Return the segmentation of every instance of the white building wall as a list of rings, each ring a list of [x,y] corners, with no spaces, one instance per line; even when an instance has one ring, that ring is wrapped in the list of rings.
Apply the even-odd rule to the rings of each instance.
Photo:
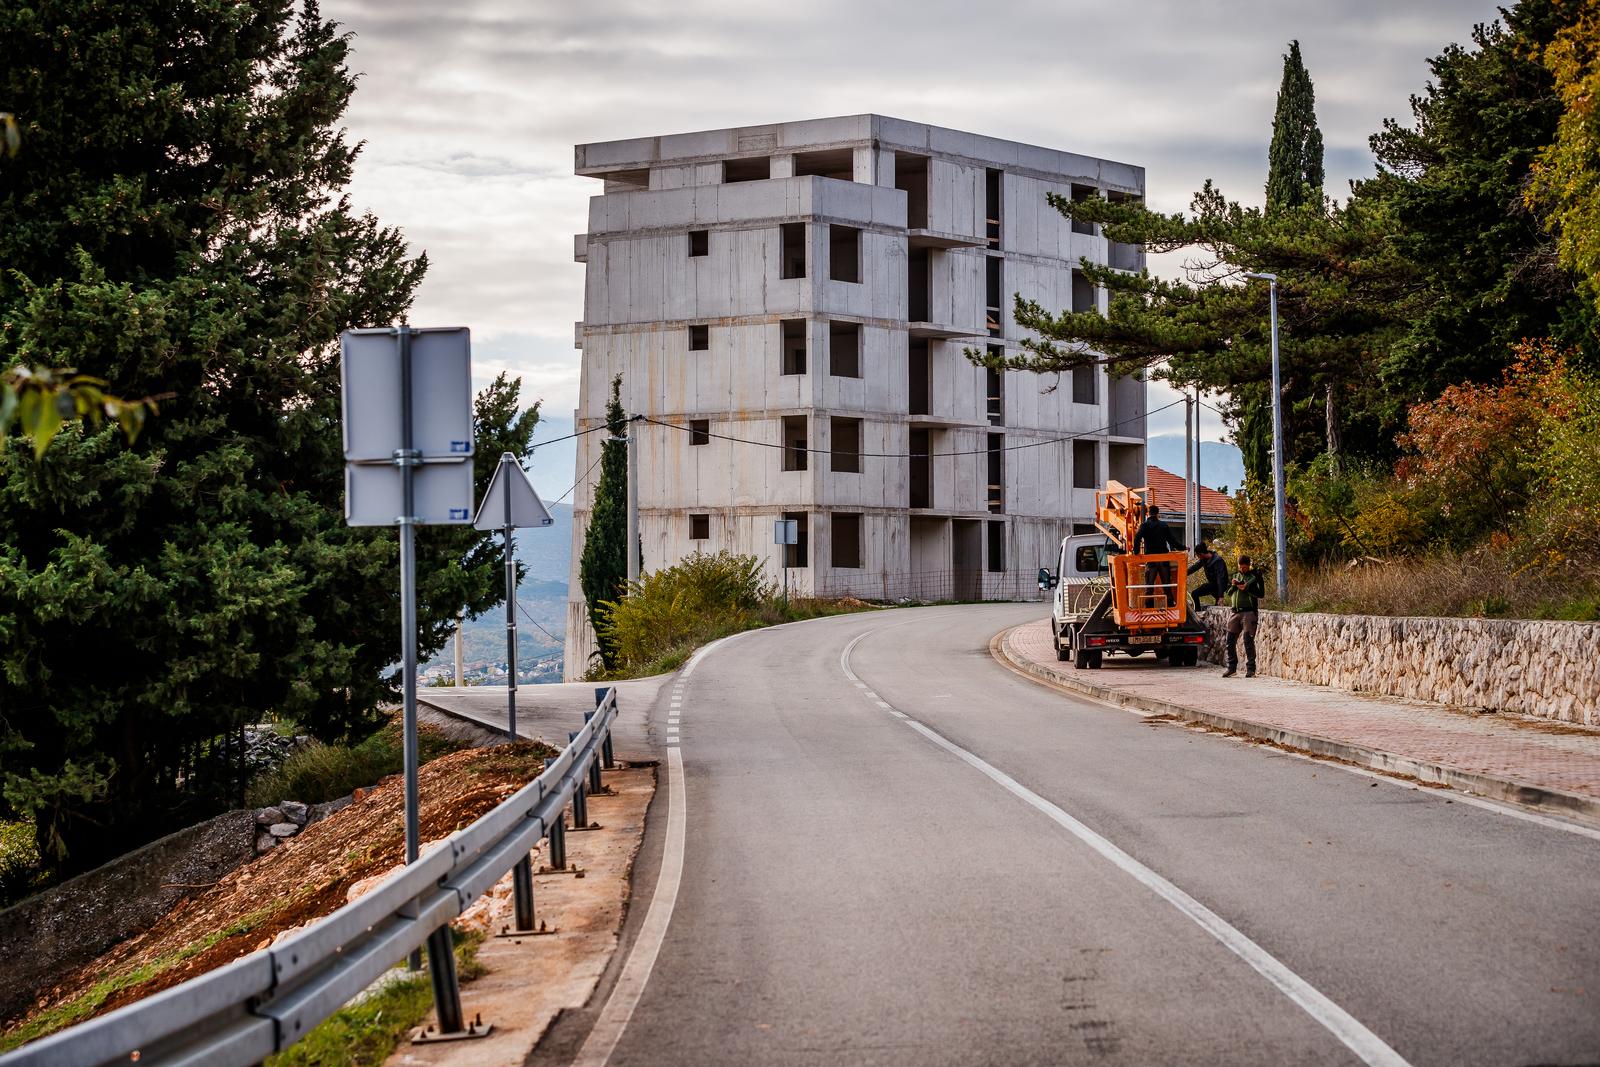
[[[1077,257],[1106,262],[1105,239],[1078,233],[1044,201],[1048,191],[1068,196],[1074,183],[1126,195],[1142,195],[1144,173],[1136,167],[874,115],[578,146],[577,169],[605,180],[604,194],[591,198],[588,231],[574,242],[576,257],[587,264],[578,429],[602,420],[612,378],[621,373],[623,406],[667,425],[638,424],[641,530],[647,572],[695,552],[726,549],[759,557],[779,580],[784,556],[772,542],[772,521],[790,512],[808,516],[809,565],[789,571],[792,590],[870,596],[1013,596],[1030,592],[1032,571],[1052,563],[1059,537],[1092,516],[1092,489],[1073,488],[1073,446],[1057,439],[1080,433],[1095,437],[1097,479],[1143,464],[1144,385],[1097,376],[1096,403],[1075,403],[1070,375],[1004,374],[1004,425],[990,425],[986,370],[967,361],[964,348],[1017,344],[1010,294],[1020,291],[1048,308],[1069,308]],[[580,676],[592,645],[577,576],[604,432],[579,437],[567,674]],[[929,413],[911,415],[908,340],[909,263],[930,241],[928,303],[930,382]],[[986,329],[986,185],[990,170],[1002,171],[1003,337],[988,337]],[[898,157],[917,173],[914,155],[926,158],[927,226],[908,231],[907,193],[894,187]],[[861,421],[860,472],[833,471],[829,454],[835,417]],[[830,374],[830,321],[860,328],[859,377]],[[830,237],[835,226],[859,230],[859,282],[829,277]],[[926,432],[931,445],[932,506],[911,509],[913,439]],[[831,548],[836,515],[860,515],[860,567],[839,566]],[[781,374],[784,319],[804,319],[808,346],[805,373]],[[806,418],[810,452],[806,470],[784,470],[784,417]],[[804,224],[806,276],[782,278],[782,224]],[[990,513],[988,446],[992,434],[1003,436],[1003,514]],[[766,180],[726,181],[742,159],[769,159]],[[707,420],[711,440],[694,446],[686,429],[691,418]],[[855,180],[799,174],[820,161]],[[690,231],[706,231],[706,255],[690,255]],[[690,349],[691,327],[706,327],[707,347]],[[695,515],[707,516],[707,538],[691,537]]]

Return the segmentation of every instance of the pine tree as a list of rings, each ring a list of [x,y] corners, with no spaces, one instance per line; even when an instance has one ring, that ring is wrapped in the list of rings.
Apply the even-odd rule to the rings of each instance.
[[[43,844],[71,872],[238,800],[238,741],[241,725],[276,714],[327,740],[363,734],[396,691],[400,635],[394,533],[344,525],[337,338],[342,329],[401,321],[426,267],[395,231],[352,209],[344,193],[357,154],[338,126],[354,88],[348,38],[307,3],[149,4],[130,0],[47,0],[0,7],[0,39],[8,43],[0,97],[22,125],[22,151],[0,165],[0,364],[77,368],[131,396],[171,394],[131,448],[115,426],[64,429],[37,463],[26,448],[0,452],[0,817],[33,816]],[[498,552],[487,534],[450,527],[419,536],[419,617],[423,650],[441,648],[458,608],[482,613],[499,599]],[[520,411],[517,383],[501,378],[476,400],[480,493],[501,450],[525,451],[537,411]]]
[[[1325,178],[1322,136],[1316,120],[1313,84],[1302,60],[1298,41],[1293,41],[1284,62],[1268,156],[1269,168],[1266,190],[1267,212],[1321,203]]]
[[[625,443],[617,440],[628,428],[628,420],[620,401],[621,375],[614,379],[605,418],[612,438],[602,442],[601,476],[597,484],[580,560],[580,584],[583,591],[591,624],[597,635],[597,648],[604,668],[611,669],[616,665],[616,648],[602,636],[599,621],[602,603],[620,600],[625,589],[627,573],[626,544],[626,519],[627,455]]]

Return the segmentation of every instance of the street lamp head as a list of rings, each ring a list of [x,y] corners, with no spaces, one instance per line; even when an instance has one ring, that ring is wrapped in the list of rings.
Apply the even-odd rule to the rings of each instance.
[[[1245,272],[1245,277],[1253,279],[1266,280],[1273,282],[1277,281],[1277,274],[1269,273]]]

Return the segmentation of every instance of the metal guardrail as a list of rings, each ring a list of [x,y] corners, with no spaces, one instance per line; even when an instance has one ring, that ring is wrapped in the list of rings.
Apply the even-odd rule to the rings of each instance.
[[[612,766],[610,731],[618,713],[616,688],[609,688],[568,745],[535,780],[483,816],[358,899],[273,946],[107,1014],[32,1043],[0,1057],[0,1067],[88,1067],[124,1063],[218,1067],[246,1067],[290,1046],[442,930],[505,874],[518,868],[517,926],[532,926],[530,852],[544,837],[550,837],[552,867],[565,868],[565,810],[570,802],[584,824],[587,794],[599,786],[599,766]],[[433,971],[442,1031],[460,1030],[460,1009],[451,954],[446,965]],[[440,989],[439,971],[449,972],[448,989]]]

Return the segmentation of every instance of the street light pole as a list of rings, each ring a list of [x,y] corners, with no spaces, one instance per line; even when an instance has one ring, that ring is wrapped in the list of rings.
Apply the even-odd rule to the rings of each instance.
[[[1285,501],[1286,492],[1283,459],[1284,447],[1282,429],[1280,367],[1276,296],[1278,280],[1274,273],[1247,273],[1247,277],[1268,281],[1270,288],[1272,418],[1273,438],[1272,463],[1274,489],[1275,540],[1276,554],[1276,591],[1280,604],[1287,602],[1288,596]]]

